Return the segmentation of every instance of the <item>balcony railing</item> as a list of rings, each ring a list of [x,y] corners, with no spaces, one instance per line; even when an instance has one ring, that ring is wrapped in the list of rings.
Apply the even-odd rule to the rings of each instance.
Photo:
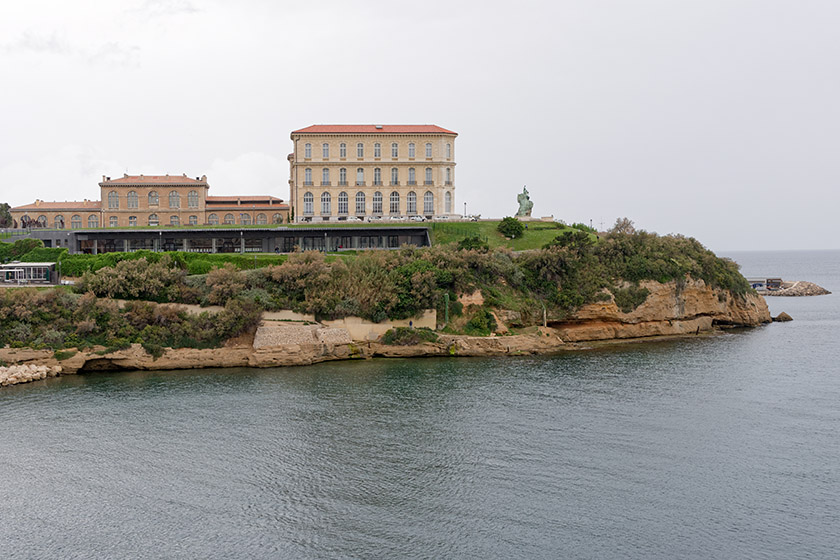
[[[382,184],[383,184],[381,180],[374,180],[373,185],[376,186],[382,186]]]
[[[445,186],[450,186],[452,185],[452,181],[445,181]]]
[[[424,181],[424,185],[428,185],[427,186],[435,184],[434,183],[434,182],[429,180],[425,180],[427,181]]]
[[[417,182],[413,180],[409,180],[408,182],[407,180],[407,185],[412,186],[417,185]]]
[[[400,181],[391,181],[390,184],[392,186],[398,186],[400,185]]]
[[[314,185],[313,181],[304,181],[304,185],[307,186],[312,186]]]
[[[329,181],[321,181],[320,185],[323,186],[331,186],[331,182]]]
[[[357,186],[365,186],[365,181],[356,181],[355,184]]]
[[[340,181],[338,182],[338,186],[347,186],[348,184],[349,183],[345,180],[346,181]]]

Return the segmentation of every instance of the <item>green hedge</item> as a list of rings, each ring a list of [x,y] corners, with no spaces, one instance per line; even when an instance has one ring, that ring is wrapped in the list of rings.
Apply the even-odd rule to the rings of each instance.
[[[157,263],[163,255],[168,255],[190,274],[205,274],[214,268],[219,268],[229,263],[241,270],[246,270],[280,264],[286,260],[286,255],[247,254],[225,253],[157,252],[142,250],[133,252],[114,252],[95,255],[82,254],[66,255],[61,258],[63,275],[77,277],[87,272],[95,272],[106,267],[113,267],[119,262],[144,258],[151,263]]]

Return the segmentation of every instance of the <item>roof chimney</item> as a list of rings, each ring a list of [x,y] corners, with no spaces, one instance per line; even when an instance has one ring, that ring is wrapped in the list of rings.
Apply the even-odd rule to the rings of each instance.
[[[128,177],[127,173],[124,173],[124,178],[128,178]]]
[[[202,175],[201,177],[201,181],[205,182],[207,181],[207,177],[206,175]]]
[[[102,178],[102,182],[105,182],[107,179],[105,175],[103,175]]]

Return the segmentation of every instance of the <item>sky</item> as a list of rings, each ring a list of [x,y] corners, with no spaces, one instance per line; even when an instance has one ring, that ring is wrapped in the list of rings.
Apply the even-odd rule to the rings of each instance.
[[[208,175],[212,195],[269,194],[288,200],[290,131],[314,124],[435,124],[457,132],[455,181],[457,210],[489,217],[512,215],[518,207],[516,196],[526,184],[534,204],[533,215],[608,228],[619,217],[628,217],[642,230],[693,236],[713,250],[840,249],[835,223],[840,206],[840,1],[710,0],[397,1],[140,0],[0,2],[0,200],[15,206],[35,201],[98,199],[100,178],[124,173]]]

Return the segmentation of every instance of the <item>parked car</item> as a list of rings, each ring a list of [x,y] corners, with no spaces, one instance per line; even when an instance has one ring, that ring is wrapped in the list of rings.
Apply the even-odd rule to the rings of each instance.
[[[354,216],[348,216],[346,219],[346,221],[351,221],[356,222],[361,221],[363,220],[359,218]]]
[[[391,216],[390,219],[392,221],[405,221],[406,218],[402,216]]]
[[[366,218],[368,222],[381,221],[383,217],[379,216],[370,216]]]
[[[441,216],[436,216],[432,219],[435,221],[445,221],[449,220],[449,216],[445,215],[439,215]]]
[[[417,222],[424,222],[425,220],[426,219],[422,216],[418,216],[420,215],[411,217],[411,220]]]

